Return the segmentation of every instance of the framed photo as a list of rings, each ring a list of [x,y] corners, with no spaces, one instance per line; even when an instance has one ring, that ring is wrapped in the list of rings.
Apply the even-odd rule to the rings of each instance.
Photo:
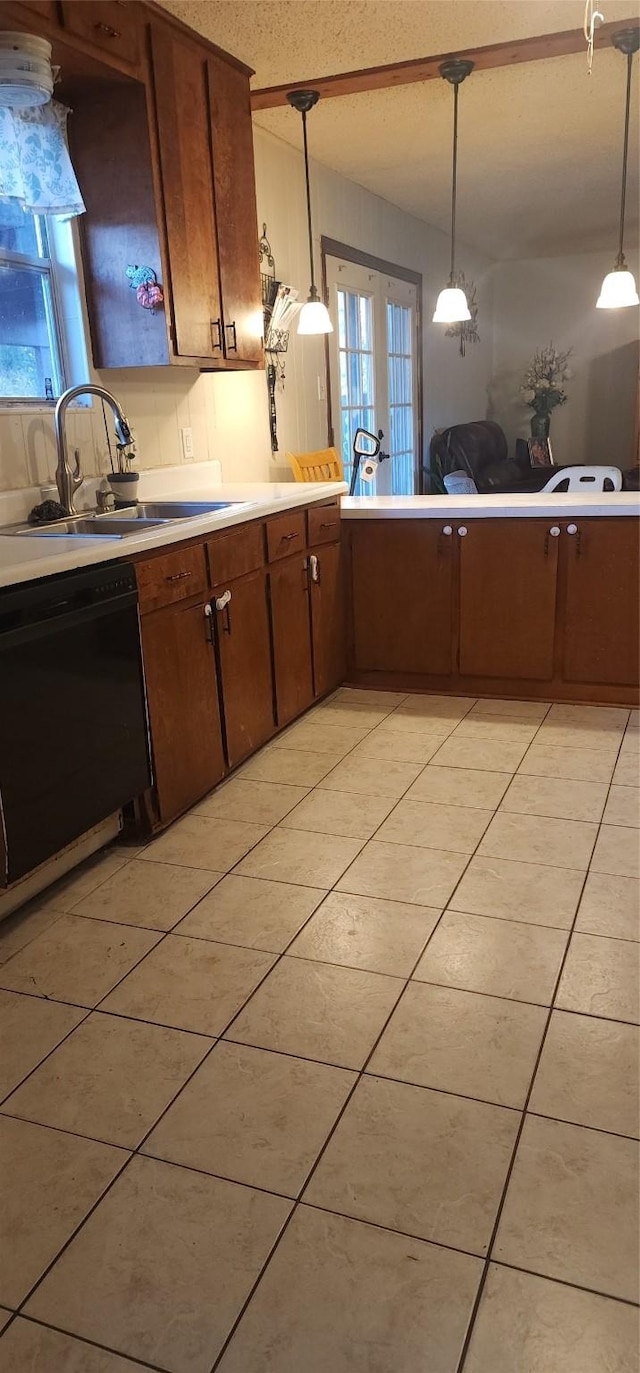
[[[552,452],[549,438],[533,437],[527,440],[527,445],[530,463],[532,467],[545,467],[553,465]]]

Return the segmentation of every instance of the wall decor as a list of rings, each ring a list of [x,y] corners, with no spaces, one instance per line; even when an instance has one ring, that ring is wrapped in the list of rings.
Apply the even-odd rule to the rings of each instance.
[[[551,343],[544,348],[537,350],[523,377],[520,390],[523,401],[533,412],[531,423],[531,434],[535,437],[548,438],[552,410],[566,403],[567,395],[563,383],[572,376],[567,363],[573,349],[561,352]]]
[[[135,289],[138,303],[141,307],[155,313],[157,308],[164,304],[164,297],[162,289],[158,282],[155,270],[148,266],[129,265],[125,270],[131,289]]]
[[[275,261],[267,235],[267,225],[263,223],[261,236],[258,243],[261,274],[262,301],[264,317],[264,347],[265,351],[271,449],[274,454],[279,448],[277,431],[276,386],[283,390],[285,379],[285,355],[288,348],[290,327],[299,310],[298,292],[279,281],[276,277]]]
[[[470,316],[470,320],[461,320],[449,326],[445,332],[445,336],[459,339],[459,350],[461,358],[465,356],[467,344],[478,342],[480,338],[477,323],[478,314],[477,293],[475,283],[471,281],[467,282],[463,271],[455,274],[455,286],[460,288],[464,292],[467,302]]]

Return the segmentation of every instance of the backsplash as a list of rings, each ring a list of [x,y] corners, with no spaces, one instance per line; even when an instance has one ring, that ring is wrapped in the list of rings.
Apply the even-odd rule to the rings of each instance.
[[[283,479],[288,474],[270,458],[265,373],[202,374],[186,369],[163,369],[157,373],[147,370],[131,372],[108,371],[96,375],[98,380],[117,396],[135,431],[140,469],[182,463],[181,427],[191,427],[193,435],[194,462],[220,460],[225,481],[258,481]],[[56,452],[52,411],[7,410],[0,413],[0,490],[15,490],[53,480],[56,464]],[[109,471],[109,456],[101,403],[96,400],[90,408],[72,408],[67,413],[69,449],[80,448],[82,470],[88,477]],[[114,443],[112,417],[107,410],[109,432]]]

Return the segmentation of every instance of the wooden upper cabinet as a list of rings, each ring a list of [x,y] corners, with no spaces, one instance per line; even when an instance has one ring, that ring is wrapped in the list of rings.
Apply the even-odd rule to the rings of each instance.
[[[352,664],[356,671],[412,674],[449,675],[453,668],[453,621],[454,553],[453,538],[444,534],[445,520],[402,520],[355,521],[351,529]]]
[[[591,517],[562,522],[562,541],[566,572],[566,579],[561,615],[561,634],[563,645],[562,677],[568,682],[624,686],[637,685],[640,655],[640,522],[635,518],[609,518]]]
[[[217,249],[216,220],[211,153],[206,51],[174,32],[170,27],[154,23],[150,32],[160,165],[167,237],[176,353],[182,356],[223,361],[223,332]]]
[[[142,10],[135,0],[61,0],[61,14],[64,28],[98,49],[106,55],[134,69],[138,68],[141,62],[143,41],[142,28]]]
[[[459,671],[461,676],[532,680],[552,680],[554,665],[555,619],[559,538],[549,531],[560,527],[550,518],[546,520],[526,519],[470,520],[467,526],[460,520],[452,520],[452,537],[459,549],[460,573]]]
[[[218,254],[222,299],[225,356],[231,362],[259,363],[262,358],[263,318],[259,261],[253,142],[248,74],[220,58],[213,56],[208,59],[208,75],[213,155],[213,170],[217,223]]]

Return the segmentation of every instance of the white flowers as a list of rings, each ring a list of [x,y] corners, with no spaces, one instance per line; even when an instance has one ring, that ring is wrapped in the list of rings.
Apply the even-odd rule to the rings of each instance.
[[[520,390],[522,400],[538,414],[548,415],[553,408],[566,402],[567,397],[562,383],[570,378],[571,373],[566,365],[572,349],[560,353],[551,342],[548,346],[536,352],[529,367],[524,375]]]

